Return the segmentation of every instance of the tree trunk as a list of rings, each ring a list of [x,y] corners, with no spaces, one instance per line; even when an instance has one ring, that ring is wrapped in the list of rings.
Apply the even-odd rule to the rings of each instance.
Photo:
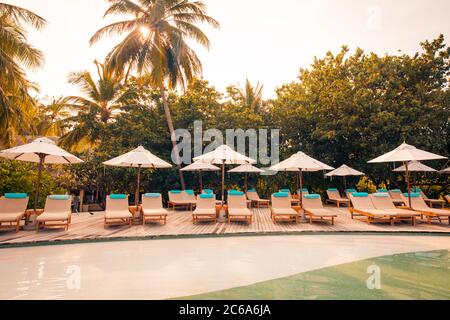
[[[183,190],[186,190],[185,185],[183,173],[181,170],[181,160],[179,156],[177,143],[174,131],[175,131],[174,128],[172,118],[165,91],[164,85],[162,84],[161,83],[160,90],[161,96],[163,104],[165,115],[169,130],[172,144],[176,162],[177,162],[177,166],[179,175],[180,183]]]

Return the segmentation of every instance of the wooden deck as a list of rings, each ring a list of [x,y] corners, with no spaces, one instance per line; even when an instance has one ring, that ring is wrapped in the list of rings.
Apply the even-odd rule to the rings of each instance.
[[[61,229],[49,229],[41,230],[38,234],[34,231],[21,231],[17,234],[13,231],[0,230],[0,246],[19,245],[29,245],[39,243],[51,243],[60,242],[123,239],[173,237],[218,236],[225,235],[280,234],[298,234],[311,232],[324,233],[350,232],[389,233],[427,233],[450,234],[450,225],[446,222],[442,223],[434,222],[431,226],[419,221],[415,227],[405,222],[399,222],[394,226],[384,223],[368,225],[364,217],[356,217],[352,220],[347,208],[333,208],[339,216],[334,226],[328,223],[321,223],[317,222],[310,224],[303,220],[299,223],[275,223],[271,220],[269,209],[253,209],[255,214],[253,224],[233,223],[220,222],[215,224],[207,223],[195,225],[192,222],[192,217],[189,212],[171,211],[166,225],[155,224],[113,227],[103,228],[103,213],[99,212],[92,215],[88,213],[73,214],[69,232]]]

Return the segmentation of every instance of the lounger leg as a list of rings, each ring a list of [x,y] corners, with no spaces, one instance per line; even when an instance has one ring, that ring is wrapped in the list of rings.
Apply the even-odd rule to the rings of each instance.
[[[21,219],[17,220],[16,227],[16,233],[19,232],[20,224],[20,220]]]
[[[415,226],[416,224],[416,220],[414,216],[412,218],[412,226]]]
[[[427,224],[430,225],[431,225],[431,220],[430,216],[427,216]]]
[[[332,217],[332,225],[334,225],[334,217]]]

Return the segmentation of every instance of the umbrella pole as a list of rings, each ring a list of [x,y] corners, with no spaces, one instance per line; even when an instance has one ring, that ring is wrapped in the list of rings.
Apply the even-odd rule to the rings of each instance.
[[[222,205],[223,207],[224,203],[225,195],[224,197],[225,191],[225,160],[223,160],[222,167]]]
[[[245,193],[247,193],[248,189],[248,173],[245,173]]]
[[[46,155],[41,153],[37,155],[39,156],[38,175],[36,185],[35,195],[34,202],[34,214],[37,214],[37,207],[39,196],[41,183],[41,179],[45,157]]]
[[[347,186],[346,181],[346,176],[343,177],[344,186],[344,190],[346,190],[347,189],[346,184]]]
[[[299,176],[300,184],[300,205],[302,208],[303,202],[303,172],[301,168],[300,170]]]
[[[202,170],[199,170],[199,178],[200,188],[200,192],[204,191],[203,190],[203,186],[202,175]]]
[[[409,208],[411,208],[412,204],[411,197],[411,193],[409,177],[409,171],[408,164],[407,162],[403,162],[405,163],[405,177],[407,185],[408,195],[409,204]]]
[[[139,204],[139,194],[140,188],[141,170],[141,165],[138,165],[137,182],[137,187],[135,193],[135,199],[136,211],[138,210]]]

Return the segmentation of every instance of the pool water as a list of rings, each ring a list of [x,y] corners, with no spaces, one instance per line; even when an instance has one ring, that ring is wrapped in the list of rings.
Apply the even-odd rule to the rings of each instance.
[[[446,250],[400,254],[369,259],[306,272],[283,278],[272,280],[251,285],[182,298],[186,299],[215,300],[229,300],[240,299],[253,300],[257,299],[270,300],[288,300],[325,299],[329,300],[346,299],[354,300],[371,299],[379,300],[404,299],[443,300],[450,299],[450,253]]]

